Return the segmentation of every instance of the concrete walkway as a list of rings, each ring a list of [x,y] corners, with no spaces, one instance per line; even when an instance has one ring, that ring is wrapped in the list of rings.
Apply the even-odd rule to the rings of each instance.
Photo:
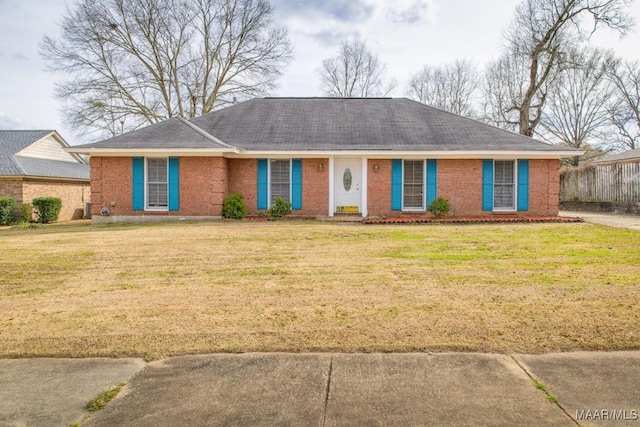
[[[560,211],[558,216],[569,217],[576,217],[581,218],[586,222],[610,226],[613,227],[626,228],[636,230],[640,230],[640,216],[628,215],[621,215],[609,213],[595,212],[567,211]]]
[[[66,426],[82,420],[82,426],[175,426],[250,425],[264,426],[421,425],[446,426],[479,425],[502,426],[640,426],[640,351],[628,352],[521,355],[446,353],[374,354],[223,354],[177,357],[146,364],[140,359],[42,359],[0,360],[0,426]],[[128,382],[121,394],[104,409],[89,416],[83,406],[98,393],[122,381]],[[546,393],[535,386],[534,379],[559,401],[551,402]]]

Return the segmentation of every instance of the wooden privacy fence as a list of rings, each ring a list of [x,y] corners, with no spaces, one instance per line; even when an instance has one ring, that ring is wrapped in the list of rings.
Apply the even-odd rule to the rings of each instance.
[[[583,202],[620,202],[629,203],[640,202],[640,161],[631,163],[618,163],[603,165],[590,165],[567,169],[563,169],[560,174],[560,200],[564,202],[578,201]]]

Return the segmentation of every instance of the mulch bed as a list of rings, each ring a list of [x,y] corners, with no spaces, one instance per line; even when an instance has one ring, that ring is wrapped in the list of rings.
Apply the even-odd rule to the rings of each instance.
[[[498,223],[574,223],[583,222],[583,218],[572,217],[550,216],[480,216],[476,217],[449,217],[438,219],[431,217],[398,217],[376,218],[366,218],[361,221],[365,224],[447,224],[451,223],[458,224]]]

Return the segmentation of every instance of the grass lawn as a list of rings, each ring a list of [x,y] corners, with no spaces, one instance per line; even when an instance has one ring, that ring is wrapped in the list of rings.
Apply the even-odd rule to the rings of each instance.
[[[313,222],[219,222],[100,226],[56,225],[33,229],[0,229],[0,357],[53,356],[142,356],[149,359],[188,353],[263,351],[339,351],[354,352],[427,351],[537,352],[579,350],[640,349],[640,232],[587,224],[441,225],[420,226],[340,224]]]

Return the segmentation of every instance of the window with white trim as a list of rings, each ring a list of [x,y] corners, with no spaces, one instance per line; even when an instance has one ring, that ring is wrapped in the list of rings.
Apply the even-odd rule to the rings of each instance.
[[[288,159],[284,160],[272,160],[270,162],[270,205],[273,204],[275,197],[280,197],[289,202],[291,201],[291,160]]]
[[[146,158],[146,208],[152,210],[166,210],[168,207],[168,158]]]
[[[403,165],[403,209],[417,209],[415,210],[424,209],[424,160],[404,160]]]
[[[510,160],[508,161],[496,160],[494,163],[494,210],[515,210],[515,161]]]

